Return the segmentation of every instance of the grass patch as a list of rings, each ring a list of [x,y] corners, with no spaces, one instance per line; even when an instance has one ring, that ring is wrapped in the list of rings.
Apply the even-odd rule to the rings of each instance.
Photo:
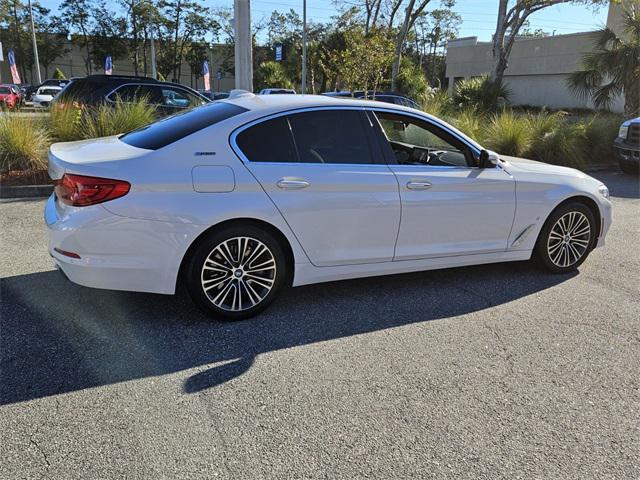
[[[149,124],[155,120],[157,115],[155,107],[149,104],[145,101],[139,101],[130,103],[120,102],[116,102],[114,106],[104,105],[85,110],[80,123],[81,134],[82,138],[95,138],[120,134],[134,130]]]
[[[499,113],[492,115],[486,129],[483,141],[483,145],[492,150],[504,155],[519,156],[524,156],[531,148],[533,139],[529,123],[527,117],[518,115],[511,110],[506,109]]]
[[[0,171],[5,172],[9,171],[43,169],[47,168],[46,152],[50,142],[50,137],[46,128],[42,123],[21,115],[5,114],[0,117]]]

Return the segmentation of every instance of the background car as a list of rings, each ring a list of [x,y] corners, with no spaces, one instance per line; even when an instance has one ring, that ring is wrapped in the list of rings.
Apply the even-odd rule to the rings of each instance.
[[[13,110],[21,107],[22,97],[19,91],[18,87],[12,84],[0,84],[0,108]]]
[[[199,93],[207,98],[212,101],[219,100],[221,100],[229,97],[229,92],[217,92],[202,90],[198,90]]]
[[[268,88],[260,90],[259,95],[280,94],[296,94],[296,92],[294,89],[284,88]]]
[[[419,110],[421,109],[418,103],[407,95],[395,92],[371,92],[357,91],[353,92],[347,91],[338,91],[334,92],[326,92],[321,95],[340,98],[350,98],[374,100],[414,108]]]
[[[620,127],[618,136],[614,141],[614,147],[617,151],[619,156],[619,163],[620,167],[625,173],[636,174],[640,173],[640,117],[623,122]]]
[[[156,106],[161,114],[169,115],[179,111],[208,103],[210,100],[194,90],[178,84],[158,81],[151,78],[134,76],[104,75],[92,75],[82,78],[72,79],[54,100],[55,103],[64,104],[68,102],[73,102],[82,106],[93,106],[103,104],[112,104],[117,100],[129,102],[145,98],[151,104]]]
[[[316,95],[256,96],[248,92],[234,91],[228,100],[217,101],[120,136],[52,145],[49,154],[49,173],[57,184],[45,210],[52,257],[70,280],[89,287],[174,294],[177,285],[185,285],[195,303],[212,316],[227,319],[249,318],[265,308],[285,286],[404,272],[535,258],[548,272],[565,273],[577,269],[596,246],[601,246],[611,223],[611,205],[607,186],[577,170],[494,154],[448,124],[422,112],[380,102],[356,100],[349,102]]]
[[[53,99],[58,93],[62,91],[62,87],[56,86],[41,86],[32,97],[33,107],[36,108],[48,108],[50,104]]]

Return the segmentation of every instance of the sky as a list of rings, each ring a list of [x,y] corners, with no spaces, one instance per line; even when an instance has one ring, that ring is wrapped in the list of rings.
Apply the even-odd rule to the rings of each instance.
[[[607,8],[605,7],[594,13],[592,9],[578,5],[562,4],[547,8],[530,17],[530,27],[534,30],[539,28],[549,33],[564,34],[593,30],[598,28],[606,23]],[[490,40],[491,36],[495,29],[496,16],[498,0],[457,0],[454,10],[462,16],[463,21],[459,36],[477,36],[481,40]],[[273,10],[285,12],[292,8],[302,16],[302,0],[251,0],[252,14],[253,21],[258,21],[262,18],[268,18]],[[307,13],[308,19],[318,22],[325,22],[338,12],[331,0],[307,0]],[[202,4],[209,7],[233,7],[233,0],[202,0]],[[62,0],[40,0],[41,4],[46,7],[55,10],[60,4]],[[433,7],[427,9],[437,8],[439,0],[432,0]],[[117,2],[110,0],[106,1],[116,6]],[[346,5],[354,0],[343,0]]]

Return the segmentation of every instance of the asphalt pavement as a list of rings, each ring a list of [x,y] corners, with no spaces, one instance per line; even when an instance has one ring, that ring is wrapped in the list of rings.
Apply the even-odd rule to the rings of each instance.
[[[609,173],[597,175],[609,186],[615,206],[614,222],[605,247],[594,251],[578,273],[560,276],[546,275],[527,262],[480,266],[339,282],[289,289],[267,312],[252,320],[226,324],[206,319],[183,294],[175,297],[88,289],[72,284],[54,270],[47,252],[42,199],[0,201],[0,258],[1,296],[0,341],[0,479],[187,478],[263,478],[640,479],[640,188],[637,177]]]

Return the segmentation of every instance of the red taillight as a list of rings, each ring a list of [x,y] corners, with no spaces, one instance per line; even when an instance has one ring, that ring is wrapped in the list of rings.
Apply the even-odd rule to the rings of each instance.
[[[90,206],[119,198],[127,194],[130,189],[130,184],[126,181],[69,174],[64,174],[63,177],[55,182],[55,192],[57,197],[65,204],[75,206]]]

